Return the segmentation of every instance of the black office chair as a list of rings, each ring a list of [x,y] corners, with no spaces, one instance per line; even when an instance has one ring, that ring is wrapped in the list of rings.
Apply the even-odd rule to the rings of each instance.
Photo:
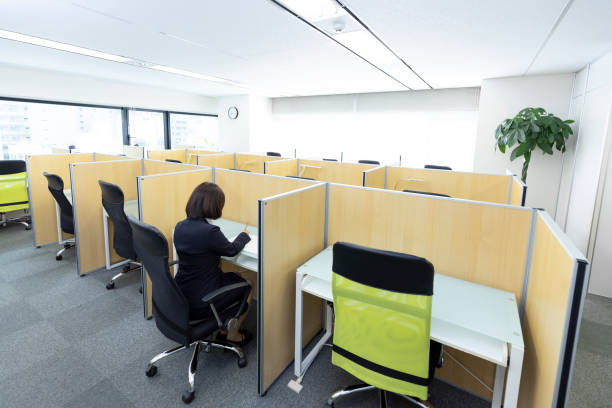
[[[173,159],[168,159],[168,158],[164,160],[167,162],[178,163],[182,163],[182,161]]]
[[[375,160],[359,160],[358,163],[363,164],[369,164],[380,165],[380,162]]]
[[[281,157],[281,154],[278,152],[267,152],[266,155],[268,156]]]
[[[31,230],[31,218],[29,212],[29,201],[27,187],[27,173],[25,160],[0,160],[0,190],[3,194],[0,194],[0,223],[4,228],[8,223],[23,224],[26,230]],[[16,217],[8,217],[7,214],[15,211],[23,211],[23,215]]]
[[[55,174],[50,174],[44,171],[43,175],[47,178],[48,188],[60,209],[60,227],[63,232],[74,235],[74,230],[73,207],[64,194],[64,183],[61,177]],[[56,253],[56,260],[62,260],[64,251],[75,246],[75,242],[73,238],[63,244],[63,248]]]
[[[199,353],[202,347],[208,352],[212,347],[233,351],[238,357],[238,366],[243,369],[248,363],[241,348],[228,341],[212,340],[213,335],[220,329],[229,330],[235,328],[239,317],[247,310],[247,300],[251,289],[247,281],[223,287],[204,297],[202,301],[210,305],[212,313],[210,319],[193,322],[189,321],[189,304],[169,272],[169,257],[168,244],[162,233],[154,227],[139,221],[131,217],[127,217],[132,228],[135,249],[152,282],[152,295],[153,315],[157,328],[168,338],[181,344],[156,355],[149,363],[146,372],[148,378],[157,374],[156,362],[179,351],[188,349],[194,345],[193,355],[188,370],[189,389],[181,396],[186,405],[193,401],[195,393],[194,387]],[[241,300],[223,310],[217,310],[214,304],[231,290],[241,290],[245,292]]]
[[[289,175],[285,177],[300,179],[305,180],[316,180],[313,178],[306,177],[296,176]]]
[[[129,263],[123,269],[120,273],[112,277],[110,281],[106,284],[106,289],[113,289],[115,286],[115,281],[124,276],[131,271],[140,269],[142,267],[138,262],[137,255],[134,249],[131,228],[124,210],[124,195],[120,187],[114,184],[99,180],[99,184],[101,189],[102,204],[105,210],[113,224],[113,246],[116,253],[120,256],[136,263],[136,267],[131,267]]]
[[[414,190],[403,190],[403,192],[419,194],[426,195],[437,196],[442,197],[446,197],[450,198],[450,196],[445,194],[429,192]]]
[[[430,169],[447,170],[452,171],[452,168],[448,166],[434,165],[433,165],[428,164],[423,167],[426,169]]]
[[[321,160],[326,161],[331,161],[335,162],[339,161],[336,159],[324,158]]]

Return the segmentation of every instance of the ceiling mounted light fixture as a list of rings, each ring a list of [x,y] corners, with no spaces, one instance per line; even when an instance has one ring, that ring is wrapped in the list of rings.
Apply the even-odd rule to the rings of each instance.
[[[284,5],[292,11],[311,22],[315,22],[331,18],[342,16],[347,14],[336,2],[335,0],[278,0]]]
[[[0,38],[29,44],[64,51],[88,56],[107,60],[115,62],[125,63],[131,61],[131,59],[126,57],[116,55],[94,50],[88,48],[80,47],[64,43],[18,33],[4,30],[0,30]]]

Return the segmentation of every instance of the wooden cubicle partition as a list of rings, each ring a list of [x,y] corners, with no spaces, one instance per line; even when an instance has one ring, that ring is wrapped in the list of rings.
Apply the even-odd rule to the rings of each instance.
[[[589,263],[546,212],[539,211],[537,217],[529,278],[522,325],[525,344],[525,353],[519,398],[519,407],[566,407],[580,322],[582,306],[586,292],[589,270]]]
[[[207,166],[209,167],[227,169],[234,168],[234,164],[235,158],[233,153],[217,153],[213,154],[197,155],[196,158],[196,163],[201,166]]]
[[[102,153],[94,153],[94,160],[97,161],[105,161],[126,160],[133,160],[130,157],[123,155],[108,154]]]
[[[201,150],[193,148],[188,148],[186,151],[186,163],[191,164],[198,164],[197,161],[197,157],[198,155],[202,155],[220,153],[215,151]]]
[[[386,167],[375,167],[377,168],[370,169],[363,172],[363,186],[382,189],[386,188]]]
[[[251,172],[260,173],[264,174],[264,162],[269,161],[282,160],[282,157],[270,156],[256,154],[240,153],[235,153],[235,168],[241,170],[247,170]]]
[[[512,180],[512,175],[497,175],[430,169],[421,169],[394,167],[388,166],[387,173],[386,188],[392,190],[413,190],[445,194],[454,198],[458,198],[479,201],[508,204],[509,200],[510,187]]]
[[[296,269],[324,248],[325,209],[326,184],[320,183],[259,201],[259,215],[260,219],[259,242],[260,252],[258,282],[259,291],[258,314],[258,362],[258,391],[261,396],[294,359],[295,314]],[[307,344],[322,327],[321,300],[305,294],[303,301],[304,324],[303,329],[303,344]]]
[[[312,178],[316,180],[321,181],[359,186],[363,186],[363,172],[378,167],[378,165],[351,163],[326,161],[299,159],[299,176],[303,177]]]
[[[182,163],[186,163],[187,156],[186,149],[174,149],[170,150],[164,150],[148,151],[148,159],[153,160],[164,161],[167,159],[178,160]]]
[[[434,264],[435,272],[515,293],[519,302],[521,297],[533,211],[525,208],[487,203],[433,197],[375,189],[369,189],[331,184],[329,190],[328,244],[345,241],[367,246],[412,254],[426,258]],[[439,377],[486,398],[492,398],[491,393],[477,381],[465,373],[461,367],[451,359],[446,359],[444,367],[436,372]],[[494,364],[447,347],[449,353],[483,380],[489,386],[493,388],[495,369]]]
[[[70,164],[80,162],[89,162],[93,161],[93,153],[78,153],[76,154],[61,154],[39,155],[26,156],[27,171],[28,177],[28,188],[30,207],[33,223],[34,240],[35,246],[39,246],[56,242],[58,241],[56,210],[55,202],[48,189],[48,183],[42,172],[46,172],[59,175],[64,181],[65,189],[70,189],[71,182],[70,175]]]
[[[527,190],[527,187],[518,176],[514,175],[513,174],[511,184],[510,199],[509,203],[512,205],[525,206]]]
[[[265,174],[281,176],[297,176],[298,160],[296,159],[285,159],[281,160],[266,161],[264,164],[264,172]]]
[[[101,161],[71,164],[73,212],[74,212],[77,259],[77,269],[79,274],[83,275],[95,270],[105,267],[105,248],[102,215],[101,191],[98,181],[100,180],[116,184],[122,189],[125,201],[137,200],[137,177],[142,175],[142,161],[137,159]],[[111,249],[111,262],[117,262],[121,258]]]
[[[128,157],[137,159],[141,159],[145,158],[144,151],[144,147],[140,146],[134,146],[124,145],[123,148],[123,153]]]
[[[198,166],[181,163],[177,163],[161,161],[153,160],[144,160],[143,163],[144,171],[144,175],[163,174],[168,173],[185,171],[194,169],[198,168]]]

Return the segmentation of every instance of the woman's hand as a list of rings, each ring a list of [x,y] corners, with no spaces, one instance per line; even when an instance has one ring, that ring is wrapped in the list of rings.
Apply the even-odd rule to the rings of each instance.
[[[250,235],[248,231],[248,223],[246,223],[242,232],[246,233],[250,238]]]

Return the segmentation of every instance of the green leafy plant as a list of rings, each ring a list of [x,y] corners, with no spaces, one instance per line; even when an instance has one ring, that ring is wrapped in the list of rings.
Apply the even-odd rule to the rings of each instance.
[[[566,151],[566,141],[573,132],[569,124],[573,123],[573,120],[562,120],[551,113],[547,113],[545,109],[528,107],[522,110],[513,118],[504,120],[495,130],[496,146],[502,153],[506,153],[506,148],[511,148],[516,145],[510,156],[511,161],[522,156],[524,160],[522,171],[522,181],[526,182],[528,169],[532,153],[538,146],[546,154],[553,155],[553,147],[562,152]]]

